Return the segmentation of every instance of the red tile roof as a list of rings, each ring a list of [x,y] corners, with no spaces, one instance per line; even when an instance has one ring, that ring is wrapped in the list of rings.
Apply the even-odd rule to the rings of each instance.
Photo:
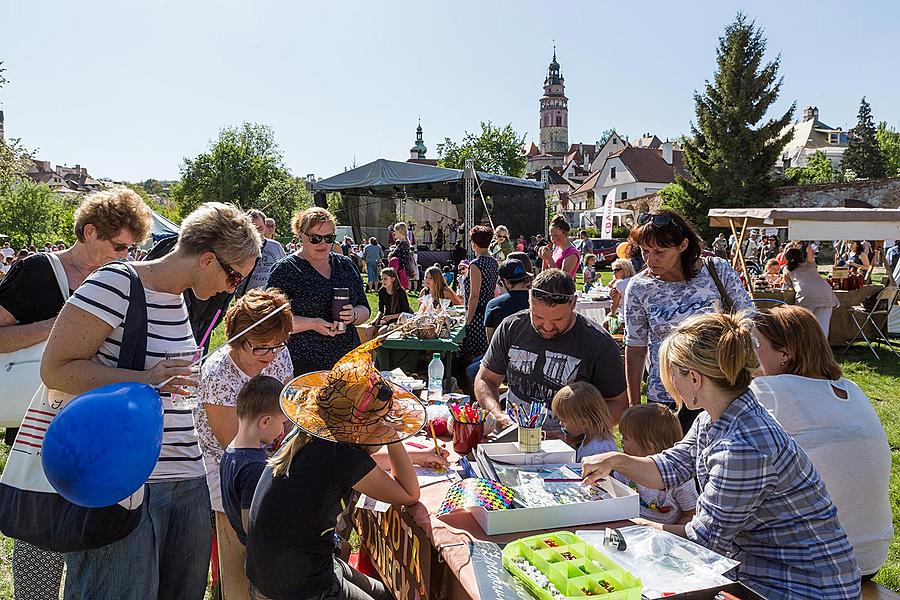
[[[688,174],[684,166],[682,151],[673,149],[673,164],[669,165],[662,157],[662,149],[629,147],[611,155],[608,159],[619,158],[638,182],[670,183],[674,181],[676,172],[687,178]]]

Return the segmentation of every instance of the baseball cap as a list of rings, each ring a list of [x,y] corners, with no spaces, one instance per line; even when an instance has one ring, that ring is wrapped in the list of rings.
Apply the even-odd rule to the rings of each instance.
[[[523,280],[534,276],[534,274],[527,271],[522,261],[514,258],[508,258],[499,266],[499,278],[512,282]]]

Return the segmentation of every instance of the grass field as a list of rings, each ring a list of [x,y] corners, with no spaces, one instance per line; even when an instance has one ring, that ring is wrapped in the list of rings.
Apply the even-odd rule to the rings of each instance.
[[[885,429],[892,452],[892,470],[890,482],[890,498],[892,507],[895,533],[894,539],[891,545],[887,562],[876,577],[877,582],[900,593],[900,362],[889,354],[883,352],[881,361],[877,361],[865,346],[857,345],[847,353],[847,357],[839,360],[846,377],[857,383],[869,397]],[[13,599],[11,566],[12,544],[10,539],[0,536],[0,600],[9,600]],[[0,443],[0,472],[5,465],[9,448]],[[214,334],[214,345],[218,346],[225,340],[220,327]],[[377,295],[369,294],[370,307],[377,308]],[[412,296],[410,302],[414,310],[417,302]],[[609,281],[610,274],[605,272],[603,281]]]

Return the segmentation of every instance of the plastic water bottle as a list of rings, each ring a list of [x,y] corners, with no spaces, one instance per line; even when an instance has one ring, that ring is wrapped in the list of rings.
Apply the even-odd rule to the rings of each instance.
[[[428,398],[431,403],[441,402],[443,397],[443,389],[444,367],[440,357],[440,353],[434,353],[433,357],[428,366]]]

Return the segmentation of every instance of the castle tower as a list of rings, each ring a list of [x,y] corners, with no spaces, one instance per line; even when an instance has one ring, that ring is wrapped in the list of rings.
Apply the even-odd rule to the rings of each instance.
[[[427,149],[423,140],[423,130],[421,126],[421,122],[420,119],[417,129],[415,145],[410,150],[410,159],[425,159],[426,157]]]
[[[557,60],[554,46],[553,59],[549,66],[547,76],[544,83],[544,94],[540,100],[540,151],[545,154],[552,153],[565,153],[568,149],[568,143],[567,98],[565,94],[564,78],[560,75],[560,66]]]

